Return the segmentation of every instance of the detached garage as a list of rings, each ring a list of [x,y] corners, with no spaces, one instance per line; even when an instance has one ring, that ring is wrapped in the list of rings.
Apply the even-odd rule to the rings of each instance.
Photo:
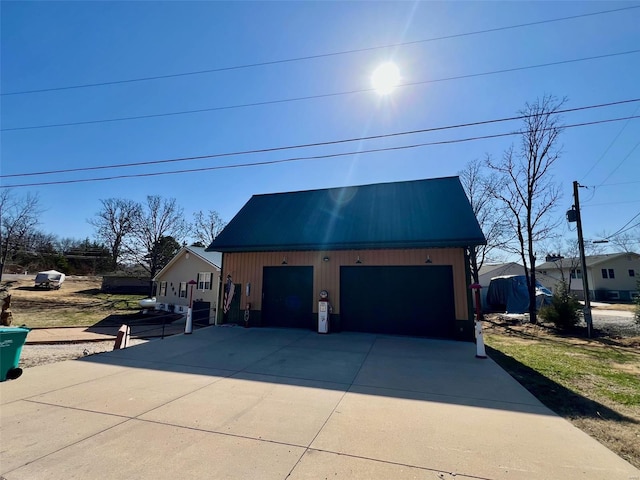
[[[467,252],[469,246],[483,244],[485,240],[458,178],[443,178],[253,196],[207,249],[223,252],[222,269],[227,282],[221,293],[221,304],[226,306],[217,322],[246,324],[257,327],[261,326],[316,329],[320,291],[326,291],[331,305],[331,332],[351,331],[473,340],[473,315],[471,309]]]

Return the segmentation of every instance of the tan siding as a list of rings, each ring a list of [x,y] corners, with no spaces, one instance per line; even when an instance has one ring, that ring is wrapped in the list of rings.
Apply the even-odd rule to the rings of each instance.
[[[457,320],[469,320],[465,274],[464,251],[460,248],[443,249],[364,250],[269,252],[225,253],[223,263],[223,279],[230,273],[234,282],[242,284],[240,304],[244,306],[248,300],[254,310],[261,310],[262,274],[263,266],[281,266],[285,258],[288,266],[314,266],[314,298],[319,298],[319,292],[324,289],[328,291],[335,314],[339,312],[340,299],[339,288],[340,265],[355,265],[359,255],[362,265],[424,265],[428,256],[434,265],[451,265],[453,269],[455,311]],[[245,284],[251,282],[251,294],[246,298]],[[328,262],[321,260],[326,256],[330,258]],[[314,301],[314,312],[318,309]]]
[[[187,259],[185,254],[181,256],[163,275],[157,278],[158,290],[161,281],[167,281],[167,296],[161,296],[157,295],[157,303],[172,304],[177,306],[188,307],[189,299],[189,286],[187,286],[187,298],[179,297],[179,283],[188,281],[197,279],[198,272],[212,272],[212,290],[198,290],[196,285],[193,289],[193,300],[202,300],[211,303],[211,311],[215,311],[218,301],[218,287],[220,279],[220,272],[214,267],[195,255],[191,255]]]

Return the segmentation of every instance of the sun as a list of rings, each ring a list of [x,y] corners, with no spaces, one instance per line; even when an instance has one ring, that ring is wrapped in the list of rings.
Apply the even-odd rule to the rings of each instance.
[[[396,86],[398,86],[400,82],[400,73],[396,64],[392,62],[388,62],[378,66],[372,75],[371,79],[372,85],[378,94],[382,95],[386,95],[392,92]]]

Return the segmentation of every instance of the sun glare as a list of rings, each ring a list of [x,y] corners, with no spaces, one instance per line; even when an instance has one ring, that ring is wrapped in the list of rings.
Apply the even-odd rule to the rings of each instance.
[[[371,78],[372,85],[376,92],[382,95],[390,94],[400,82],[400,75],[398,67],[393,62],[389,62],[381,65],[375,70]]]

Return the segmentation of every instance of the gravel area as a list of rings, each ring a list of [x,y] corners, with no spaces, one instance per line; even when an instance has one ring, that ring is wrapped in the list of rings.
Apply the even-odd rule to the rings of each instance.
[[[594,331],[602,335],[617,338],[640,337],[640,325],[635,320],[634,314],[631,312],[610,310],[592,310],[592,318]],[[495,314],[504,317],[524,323],[528,323],[529,314],[508,314]],[[582,318],[578,325],[586,328],[586,324]]]
[[[108,341],[73,343],[45,344],[38,344],[24,345],[21,354],[19,367],[26,368],[52,363],[81,358],[86,356],[99,354],[113,350],[114,344],[114,340],[108,340]],[[132,346],[147,342],[147,340],[137,339],[130,339],[130,346]]]
[[[635,337],[640,336],[640,325],[636,323],[633,314],[627,312],[603,311],[599,312],[592,312],[593,328],[609,336],[620,337]],[[581,322],[584,326],[584,321]]]

